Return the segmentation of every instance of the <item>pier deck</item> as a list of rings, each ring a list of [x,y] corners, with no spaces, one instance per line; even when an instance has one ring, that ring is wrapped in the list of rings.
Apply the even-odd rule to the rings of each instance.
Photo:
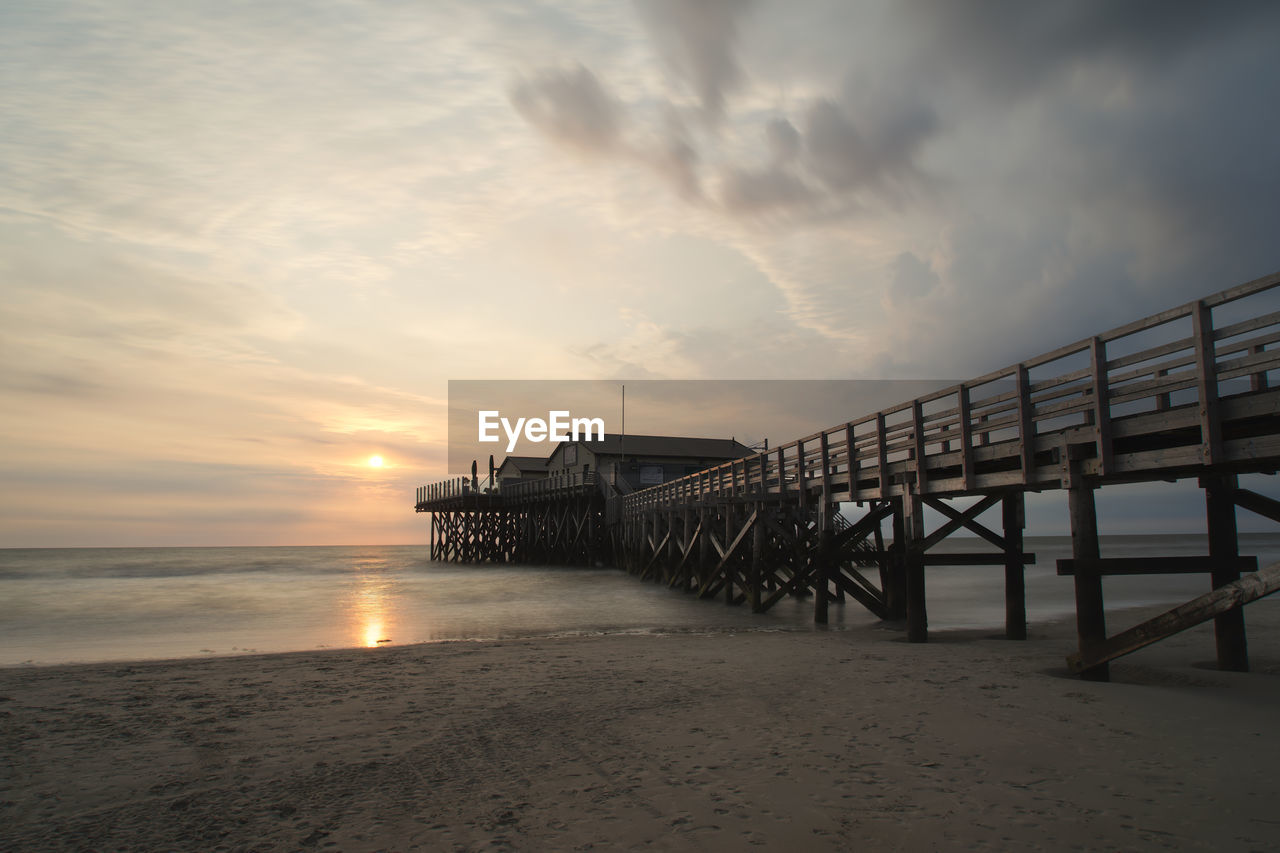
[[[1006,567],[1006,636],[1026,637],[1023,568],[1035,558],[1022,550],[1025,492],[1064,489],[1069,495],[1074,557],[1058,570],[1075,578],[1080,661],[1100,660],[1107,643],[1101,580],[1107,574],[1204,572],[1215,589],[1233,583],[1254,566],[1238,554],[1235,513],[1238,506],[1280,522],[1280,502],[1238,486],[1238,474],[1273,473],[1280,467],[1280,391],[1270,374],[1280,369],[1280,279],[1277,273],[1154,315],[920,398],[834,426],[773,449],[609,500],[608,540],[613,562],[636,574],[763,611],[785,595],[813,595],[816,621],[826,622],[828,601],[851,597],[879,616],[906,619],[909,640],[926,641],[925,566],[992,564]],[[1171,480],[1196,477],[1206,494],[1209,554],[1178,560],[1119,561],[1101,559],[1093,492],[1116,483]],[[1242,610],[1237,606],[1216,617],[1219,665],[1231,669],[1248,669]],[[928,553],[961,528],[991,543],[992,552],[974,555]],[[1082,667],[1086,678],[1107,679],[1107,663]],[[838,510],[851,501],[866,513],[851,523]],[[945,519],[934,531],[925,531],[926,505]],[[447,505],[419,497],[419,511],[442,511]],[[981,519],[999,506],[999,525]]]

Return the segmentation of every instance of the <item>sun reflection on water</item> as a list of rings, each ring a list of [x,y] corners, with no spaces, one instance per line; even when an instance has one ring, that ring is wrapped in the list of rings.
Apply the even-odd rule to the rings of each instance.
[[[357,640],[357,644],[369,648],[373,648],[390,643],[392,638],[389,634],[390,625],[388,607],[387,583],[385,578],[377,574],[361,574],[359,581],[359,585],[353,597],[352,607],[349,617],[350,633]]]

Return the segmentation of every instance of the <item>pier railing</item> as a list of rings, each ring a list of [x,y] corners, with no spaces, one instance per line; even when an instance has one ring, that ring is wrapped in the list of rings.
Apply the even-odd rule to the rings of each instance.
[[[417,487],[415,499],[418,505],[434,501],[473,496],[490,493],[491,490],[487,481],[481,481],[473,488],[471,478],[459,476],[447,479],[423,486]]]
[[[497,507],[593,491],[597,483],[596,472],[576,470],[553,472],[544,478],[509,481],[504,485],[499,482],[491,485],[487,479],[478,481],[474,487],[469,477],[455,477],[418,487],[416,491],[415,504],[421,511],[435,504],[442,504],[470,498],[484,498],[487,505]]]
[[[1280,463],[1280,431],[1275,422],[1277,399],[1267,373],[1280,367],[1280,310],[1275,310],[1280,277],[1277,273],[1120,327],[946,389],[849,421],[761,453],[624,496],[624,514],[636,515],[661,506],[678,506],[713,498],[790,496],[803,504],[821,494],[841,500],[881,499],[905,493],[942,496],[1002,488],[1061,488],[1077,475],[1116,480],[1143,480],[1214,465],[1262,470]]]
[[[567,470],[559,472],[552,472],[546,478],[524,480],[504,486],[500,493],[509,501],[523,502],[593,491],[596,484],[596,471]]]

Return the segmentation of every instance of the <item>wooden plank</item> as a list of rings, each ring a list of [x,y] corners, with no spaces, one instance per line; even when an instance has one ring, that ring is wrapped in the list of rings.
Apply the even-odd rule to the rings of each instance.
[[[1186,350],[1192,350],[1194,340],[1190,337],[1184,337],[1159,346],[1153,347],[1109,360],[1107,364],[1109,370],[1147,362],[1154,362],[1158,359]],[[1142,369],[1148,371],[1156,365]],[[1144,371],[1135,371],[1139,373]]]
[[[1280,351],[1260,349],[1256,353],[1222,361],[1218,364],[1218,378],[1224,381],[1242,376],[1263,375],[1269,370],[1280,368]]]
[[[1280,271],[1228,289],[1204,298],[1201,302],[1211,307],[1240,299],[1267,290],[1280,284]]]
[[[1218,557],[1194,555],[1194,556],[1103,558],[1087,561],[1090,570],[1102,576],[1211,573],[1220,561]],[[1257,558],[1253,556],[1235,556],[1225,564],[1237,572],[1251,572],[1257,570]],[[1075,576],[1084,561],[1073,558],[1057,559],[1057,575],[1062,576]]]
[[[1214,333],[1214,340],[1221,340],[1237,336],[1261,329],[1273,326],[1280,326],[1280,311],[1274,311],[1216,329]]]
[[[1192,368],[1190,372],[1194,372],[1195,356],[1192,348],[1188,342],[1186,354],[1174,359],[1169,359],[1149,364],[1145,364],[1140,368],[1128,371],[1116,373],[1108,372],[1113,393],[1119,384],[1130,383],[1141,378],[1163,373],[1171,373],[1178,368]]]
[[[1091,378],[1093,373],[1092,367],[1089,366],[1054,376],[1048,379],[1040,380],[1030,384],[1030,391],[1043,400],[1051,400],[1062,396],[1068,392],[1065,387]],[[1091,342],[1085,341],[1080,349],[1088,350]],[[1053,391],[1053,393],[1043,393],[1047,391]]]
[[[1280,328],[1254,337],[1214,344],[1219,358],[1232,355],[1243,354],[1257,350],[1264,350],[1268,345],[1280,342]],[[1220,335],[1215,330],[1215,339],[1220,339]]]
[[[1225,613],[1280,590],[1280,563],[1274,563],[1257,572],[1225,585],[1112,637],[1088,650],[1067,656],[1067,665],[1074,672],[1081,672],[1100,666]]]
[[[1280,502],[1247,489],[1236,488],[1232,494],[1232,498],[1236,505],[1275,521],[1280,522]]]
[[[1006,565],[1009,558],[1004,551],[999,552],[979,553],[925,553],[924,562],[926,566],[971,566]],[[1020,565],[1034,565],[1037,557],[1033,554],[1020,554],[1017,559]]]

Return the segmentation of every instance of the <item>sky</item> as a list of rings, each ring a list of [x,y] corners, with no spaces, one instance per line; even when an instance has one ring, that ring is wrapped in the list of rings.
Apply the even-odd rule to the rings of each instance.
[[[427,524],[411,511],[414,487],[445,475],[449,379],[918,379],[978,375],[1122,323],[1280,269],[1280,81],[1274,60],[1280,5],[1272,2],[984,0],[656,0],[347,2],[43,1],[0,5],[0,547],[423,543]]]

